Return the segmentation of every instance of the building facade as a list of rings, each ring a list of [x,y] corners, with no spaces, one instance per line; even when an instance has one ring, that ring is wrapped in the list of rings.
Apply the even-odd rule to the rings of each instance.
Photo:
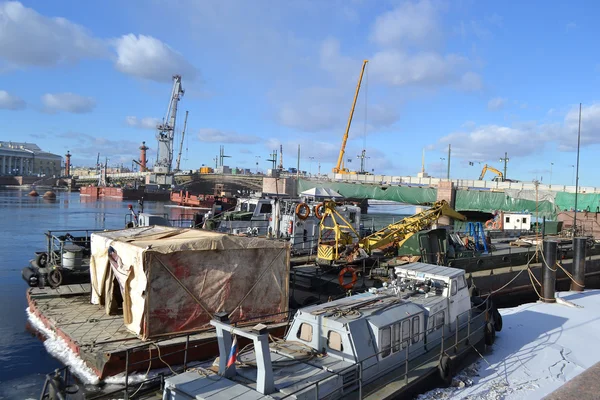
[[[57,177],[62,175],[62,156],[42,151],[37,145],[30,143],[8,142],[0,141],[0,175],[27,176],[55,176]]]

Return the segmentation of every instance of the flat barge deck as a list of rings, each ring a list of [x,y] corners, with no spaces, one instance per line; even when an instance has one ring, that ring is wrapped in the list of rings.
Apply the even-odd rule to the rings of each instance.
[[[91,284],[62,285],[56,289],[46,288],[28,288],[27,293],[28,308],[48,329],[64,340],[72,351],[101,379],[125,372],[145,372],[149,367],[149,361],[152,369],[185,364],[191,360],[206,360],[218,355],[218,347],[214,330],[209,330],[202,332],[191,332],[154,341],[143,341],[125,328],[122,315],[107,315],[104,308],[90,303]],[[269,324],[272,335],[282,336],[288,323]],[[240,341],[241,346],[246,344]]]

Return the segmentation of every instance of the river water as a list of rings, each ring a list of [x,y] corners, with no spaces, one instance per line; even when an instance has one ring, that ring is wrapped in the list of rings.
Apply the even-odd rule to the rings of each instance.
[[[101,201],[81,199],[78,193],[58,192],[56,200],[51,201],[38,197],[28,197],[28,191],[0,189],[0,399],[17,399],[38,398],[47,373],[62,365],[47,353],[41,340],[27,324],[26,307],[26,284],[21,277],[21,269],[26,266],[36,250],[42,250],[45,246],[44,233],[49,230],[102,229],[119,229],[123,227],[128,210],[128,202],[102,200]],[[414,208],[398,205],[378,205],[370,208],[366,227],[373,225],[377,228],[399,220],[403,214],[413,214]],[[166,207],[164,203],[146,202],[143,211],[159,214],[167,213],[173,220],[181,217],[181,209]]]

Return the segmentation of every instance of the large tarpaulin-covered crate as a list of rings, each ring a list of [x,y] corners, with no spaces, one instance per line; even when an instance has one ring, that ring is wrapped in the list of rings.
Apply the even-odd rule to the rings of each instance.
[[[289,267],[289,243],[253,237],[244,237],[191,229],[180,229],[154,226],[94,233],[91,238],[91,261],[92,303],[105,306],[107,313],[120,312],[121,304],[125,327],[144,340],[166,335],[210,329],[209,321],[214,313],[224,311],[230,313],[231,322],[253,319],[253,323],[284,321],[288,307]]]

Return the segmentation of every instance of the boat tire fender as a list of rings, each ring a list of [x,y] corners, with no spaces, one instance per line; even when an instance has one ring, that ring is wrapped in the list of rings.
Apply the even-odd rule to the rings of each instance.
[[[44,252],[37,254],[34,260],[34,265],[40,268],[43,268],[47,266],[48,256],[49,255],[45,252]]]
[[[306,220],[310,215],[310,207],[305,203],[299,203],[296,208],[295,211],[297,217],[301,220]]]
[[[324,215],[325,206],[324,203],[320,203],[320,204],[315,205],[313,209],[315,217],[319,219],[322,219]]]
[[[447,384],[450,385],[452,380],[453,375],[452,370],[452,360],[448,355],[443,355],[440,359],[438,366],[438,370],[440,378]]]
[[[54,288],[59,287],[63,280],[63,276],[60,270],[55,268],[48,274],[48,282],[51,287],[52,288]]]
[[[493,322],[488,322],[485,327],[484,332],[484,334],[485,344],[489,346],[493,345],[495,341],[496,331]]]
[[[340,272],[338,276],[339,283],[341,287],[347,290],[349,290],[353,288],[356,283],[358,278],[357,273],[355,269],[351,267],[344,267]],[[352,274],[352,281],[349,283],[344,283],[344,276],[346,272],[351,272]]]
[[[494,323],[494,327],[496,332],[500,332],[502,330],[503,324],[502,317],[497,308],[495,307],[494,306],[492,313]]]

